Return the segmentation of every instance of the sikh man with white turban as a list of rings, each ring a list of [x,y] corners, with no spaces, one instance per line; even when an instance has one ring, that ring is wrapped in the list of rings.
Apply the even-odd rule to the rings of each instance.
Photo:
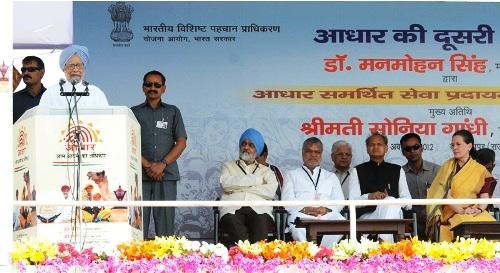
[[[102,90],[93,85],[89,85],[84,80],[86,69],[89,62],[89,53],[87,47],[78,45],[70,45],[61,52],[59,63],[60,67],[65,75],[65,82],[62,86],[64,92],[72,92],[74,87],[76,92],[89,92],[89,96],[82,96],[78,98],[78,107],[103,107],[109,105],[106,97]],[[61,89],[60,84],[56,84],[48,89],[43,95],[39,105],[49,107],[68,107],[67,97],[60,95]]]
[[[260,132],[252,128],[248,128],[241,136],[239,142],[239,159],[226,162],[222,167],[220,179],[220,183],[223,190],[221,201],[249,201],[272,200],[275,195],[278,186],[278,182],[274,173],[270,168],[257,162],[256,158],[261,154],[264,147],[264,139]],[[240,207],[220,207],[221,214],[220,225],[229,236],[226,242],[226,246],[231,246],[240,240],[248,240],[252,243],[262,240],[267,239],[267,233],[269,225],[273,223],[273,218],[272,207],[255,207],[244,206]]]

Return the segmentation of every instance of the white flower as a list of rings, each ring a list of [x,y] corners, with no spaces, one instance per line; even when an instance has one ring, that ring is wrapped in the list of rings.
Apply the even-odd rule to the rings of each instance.
[[[206,256],[210,255],[213,251],[212,252],[212,247],[213,245],[203,241],[200,246],[199,250],[202,255]]]
[[[189,252],[195,252],[200,250],[201,243],[198,241],[184,241],[186,242],[182,242],[182,248]]]
[[[314,257],[320,250],[320,246],[319,248],[315,243],[309,242],[308,241],[308,245],[307,249],[309,254]]]
[[[372,249],[377,247],[379,243],[377,242],[372,241],[364,237],[362,237],[359,244],[357,241],[354,243],[355,253],[362,255],[368,255],[369,251]]]
[[[217,244],[215,247],[213,254],[217,256],[223,258],[223,260],[227,262],[229,259],[229,254],[227,248],[221,244]]]

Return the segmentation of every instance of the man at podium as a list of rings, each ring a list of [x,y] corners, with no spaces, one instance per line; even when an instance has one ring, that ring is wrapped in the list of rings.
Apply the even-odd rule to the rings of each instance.
[[[178,167],[176,162],[185,148],[187,136],[180,110],[175,106],[162,102],[161,97],[166,92],[165,77],[161,72],[153,70],[146,73],[143,79],[143,91],[146,97],[146,101],[131,108],[141,127],[141,137],[143,182],[142,186],[143,200],[176,200],[177,182],[180,177]],[[175,207],[154,207],[153,214],[156,236],[166,236],[174,234]],[[148,239],[151,208],[145,206],[143,216],[143,224],[144,238]]]
[[[58,84],[50,87],[43,95],[38,105],[50,107],[68,107],[68,103],[70,103],[70,97],[75,94],[78,107],[104,107],[109,105],[106,97],[102,90],[84,80],[86,70],[89,60],[89,53],[87,47],[78,45],[71,45],[62,51],[60,57],[59,64],[65,75],[65,79],[61,79]],[[70,104],[72,106],[74,102]]]

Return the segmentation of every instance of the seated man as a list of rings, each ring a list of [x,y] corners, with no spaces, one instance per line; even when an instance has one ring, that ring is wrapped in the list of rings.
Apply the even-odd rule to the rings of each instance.
[[[321,140],[315,137],[311,137],[304,141],[302,149],[303,166],[287,173],[285,177],[282,196],[282,200],[344,200],[341,186],[339,181],[335,174],[321,168],[320,166],[323,147]],[[306,232],[305,228],[295,228],[293,223],[297,217],[304,219],[339,220],[345,220],[340,214],[342,207],[316,207],[302,207],[304,208],[292,207],[287,208],[289,215],[289,226],[294,240],[299,241],[306,241]],[[331,248],[333,244],[339,241],[343,237],[340,235],[326,235],[322,237],[321,245]]]
[[[411,199],[404,170],[398,165],[385,162],[384,157],[388,150],[388,140],[386,136],[374,131],[365,141],[370,161],[358,165],[352,170],[349,188],[349,199],[354,200],[379,199],[392,199],[396,198],[403,199]],[[384,206],[381,205],[377,206],[365,206],[356,208],[356,214],[359,219],[402,219],[402,214],[401,205],[392,205]],[[380,239],[391,242],[393,241],[393,236],[389,234],[380,234]],[[410,209],[412,205],[407,205],[405,208]]]
[[[487,148],[483,148],[477,151],[475,160],[482,165],[493,175],[493,170],[495,166],[495,158],[496,156],[494,150]],[[497,185],[498,178],[494,177],[496,182],[492,182],[490,186],[488,186],[494,188],[492,189],[487,190],[492,193],[491,199],[492,198],[500,198],[500,187],[495,185]],[[500,208],[500,204],[494,204],[493,207],[498,208]]]
[[[349,190],[348,188],[351,168],[352,154],[352,148],[351,144],[343,140],[340,140],[333,143],[331,151],[331,158],[334,165],[332,170],[336,175],[340,182],[345,199],[348,198]]]
[[[223,166],[221,171],[220,182],[223,192],[221,201],[234,200],[246,201],[261,200],[272,200],[275,195],[278,185],[274,172],[268,167],[260,164],[256,161],[256,157],[261,154],[264,146],[264,140],[261,134],[257,130],[250,128],[245,131],[241,136],[239,142],[239,159],[226,162]],[[221,216],[220,223],[229,236],[226,246],[231,246],[240,240],[248,240],[252,243],[262,240],[267,239],[268,228],[273,222],[272,207],[253,207],[244,206],[239,208],[235,207],[220,207]]]
[[[492,174],[495,166],[495,159],[496,155],[494,150],[487,148],[482,148],[477,151],[475,160],[482,165]]]

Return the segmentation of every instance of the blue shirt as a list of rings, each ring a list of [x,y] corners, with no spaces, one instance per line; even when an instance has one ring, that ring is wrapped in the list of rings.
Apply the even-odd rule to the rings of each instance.
[[[25,88],[13,94],[13,124],[24,114],[24,112],[36,106],[38,106],[41,98],[46,89],[42,83],[40,93],[36,96],[32,96],[27,88]]]
[[[180,110],[175,106],[160,102],[159,106],[155,109],[151,108],[147,101],[131,108],[138,121],[141,126],[141,142],[142,156],[150,161],[159,162],[168,154],[174,145],[177,139],[182,137],[187,138],[186,132]],[[180,178],[177,162],[172,162],[164,170],[164,180],[179,180]],[[153,180],[147,176],[143,169],[143,180]]]

